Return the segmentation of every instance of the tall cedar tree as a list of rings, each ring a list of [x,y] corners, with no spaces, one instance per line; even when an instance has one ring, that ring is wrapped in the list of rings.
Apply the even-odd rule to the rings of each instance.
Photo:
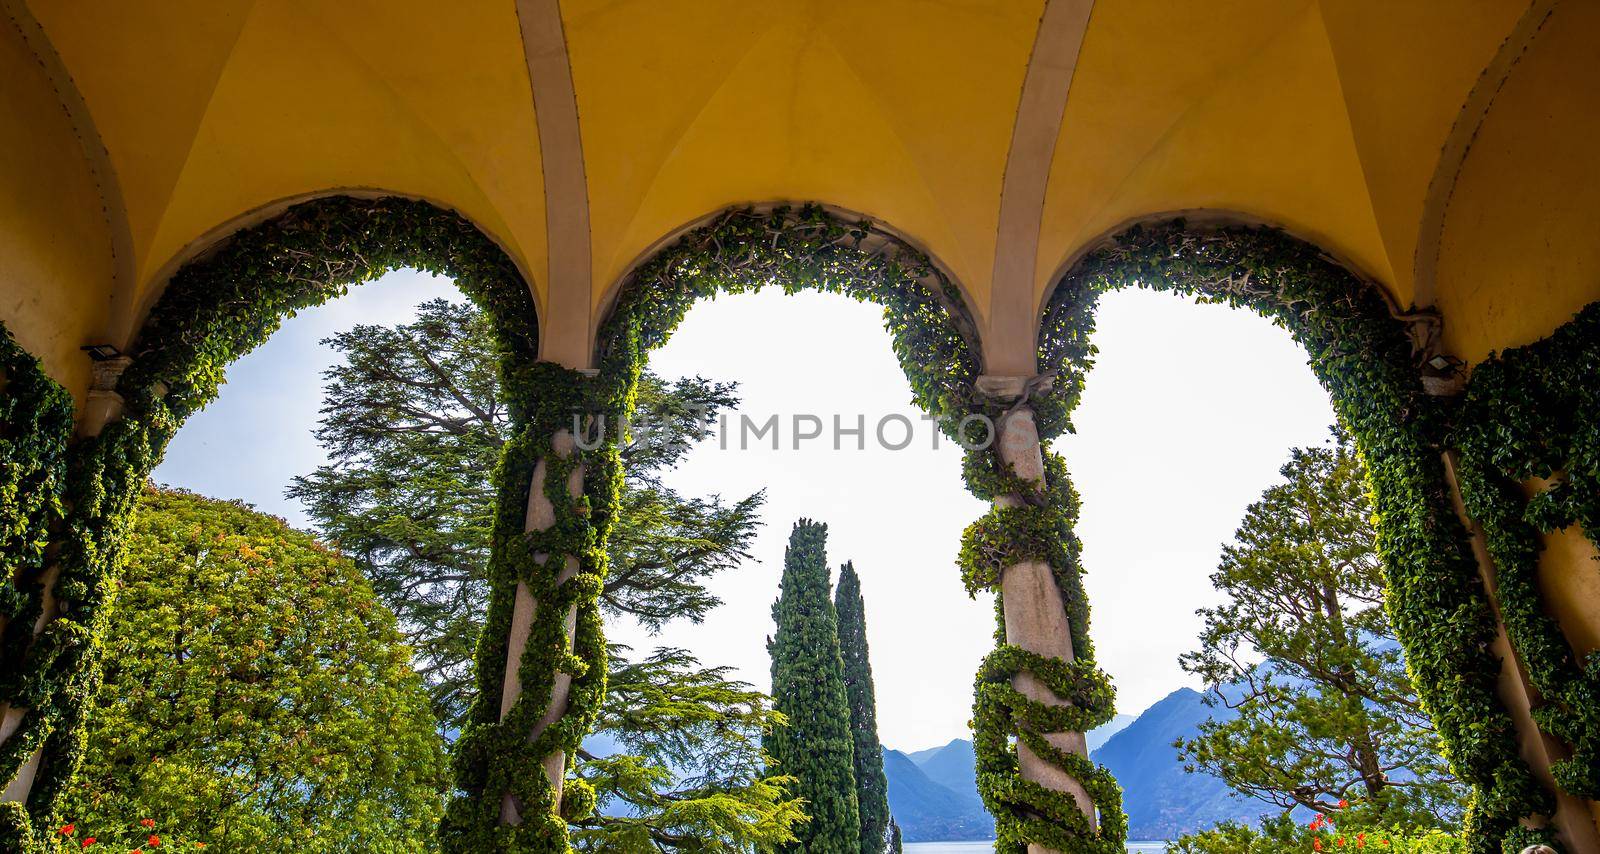
[[[774,704],[787,720],[787,726],[777,728],[767,737],[767,749],[783,773],[796,778],[794,787],[811,819],[797,831],[799,840],[778,850],[816,854],[857,854],[860,850],[860,819],[856,793],[854,747],[836,614],[830,595],[830,582],[826,551],[826,525],[802,518],[795,524],[785,556],[779,599],[772,608],[777,633],[767,641],[772,665],[772,693]]]
[[[864,604],[858,576],[851,561],[842,566],[835,596],[839,643],[854,741],[854,765],[860,824],[860,854],[883,854],[889,842],[890,816],[887,798],[887,785],[876,719],[875,690],[868,650]]]
[[[1207,702],[1232,708],[1237,716],[1202,723],[1198,736],[1178,743],[1187,766],[1217,775],[1238,792],[1289,811],[1297,807],[1332,814],[1345,799],[1352,803],[1349,821],[1376,822],[1405,829],[1455,826],[1464,807],[1464,791],[1449,773],[1438,735],[1420,704],[1383,603],[1385,587],[1364,468],[1347,435],[1336,428],[1331,446],[1295,449],[1281,470],[1282,480],[1251,505],[1211,580],[1227,602],[1197,611],[1205,620],[1200,649],[1180,657],[1183,668],[1213,686]]]
[[[435,712],[448,732],[459,728],[476,688],[470,672],[488,595],[487,563],[494,502],[492,473],[509,433],[508,413],[500,396],[495,347],[488,318],[472,305],[435,300],[420,304],[415,322],[392,327],[362,325],[324,340],[345,359],[328,370],[318,436],[332,463],[294,480],[287,494],[302,501],[318,529],[357,561],[398,618],[432,696]],[[636,422],[655,428],[636,430],[622,450],[625,485],[620,516],[608,543],[611,569],[600,600],[608,615],[630,615],[654,631],[675,618],[698,622],[721,601],[703,585],[707,578],[741,563],[759,521],[760,493],[727,504],[719,496],[683,497],[661,483],[661,473],[676,466],[693,443],[707,434],[717,411],[737,404],[735,386],[694,377],[670,383],[647,371],[640,381]]]
[[[142,496],[126,542],[126,567],[111,617],[101,685],[89,723],[84,763],[67,795],[64,812],[83,832],[109,844],[146,819],[158,820],[161,834],[186,836],[219,851],[431,851],[449,771],[420,678],[412,671],[394,619],[350,560],[281,521],[241,505],[176,491],[149,489]]]
[[[295,480],[289,494],[302,500],[320,529],[352,555],[399,618],[446,734],[454,733],[473,699],[472,657],[484,620],[488,588],[486,573],[494,494],[490,477],[510,427],[501,396],[490,323],[471,305],[435,300],[420,305],[415,322],[393,327],[363,325],[326,340],[345,360],[327,371],[319,439],[333,462]],[[600,726],[629,751],[625,756],[581,757],[576,773],[595,783],[602,813],[574,832],[575,844],[586,850],[733,851],[783,841],[799,815],[797,803],[777,786],[756,779],[752,769],[763,765],[758,739],[778,719],[764,697],[678,650],[664,649],[635,662],[621,657],[621,647],[612,661]],[[708,430],[718,410],[737,404],[734,386],[691,377],[670,383],[646,372],[638,391],[638,428],[621,450],[626,481],[619,520],[609,539],[610,572],[601,596],[607,615],[632,617],[655,632],[676,618],[698,622],[721,601],[704,586],[709,577],[740,564],[759,521],[760,493],[727,504],[717,496],[685,498],[660,480]]]
[[[683,650],[661,648],[638,662],[622,658],[623,647],[614,647],[606,700],[595,729],[614,738],[620,752],[602,756],[580,749],[577,772],[600,792],[602,811],[571,829],[574,848],[587,852],[744,852],[767,849],[773,842],[791,840],[794,828],[805,819],[801,803],[786,790],[792,778],[769,775],[760,740],[783,719],[773,712],[768,698],[747,684],[726,679],[728,668],[704,668]]]

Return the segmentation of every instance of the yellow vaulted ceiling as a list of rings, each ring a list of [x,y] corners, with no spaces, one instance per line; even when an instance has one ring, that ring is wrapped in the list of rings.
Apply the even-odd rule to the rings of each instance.
[[[596,297],[646,248],[662,235],[727,205],[750,201],[815,200],[870,214],[921,242],[952,269],[981,305],[986,302],[1001,184],[1016,105],[1042,3],[949,2],[688,2],[579,0],[562,4],[579,110],[590,190]]]
[[[1119,0],[1095,4],[1056,149],[1040,243],[1037,290],[1086,242],[1131,219],[1188,208],[1228,211],[1285,226],[1326,246],[1409,302],[1417,224],[1439,150],[1470,88],[1521,12],[1520,5],[1496,0],[1455,4],[1446,16],[1437,4],[1327,0],[1223,0],[1202,4]]]
[[[532,279],[548,323],[590,331],[622,274],[675,231],[732,204],[812,200],[873,216],[927,249],[960,281],[980,318],[1021,342],[1020,321],[1068,262],[1113,228],[1169,211],[1207,210],[1286,226],[1385,285],[1401,301],[1439,304],[1453,345],[1472,357],[1546,330],[1593,295],[1600,264],[1581,251],[1539,262],[1553,238],[1575,245],[1594,230],[1600,184],[1584,142],[1594,138],[1600,10],[1576,0],[1216,0],[1206,3],[1136,0],[704,0],[188,0],[136,3],[0,0],[36,20],[37,38],[20,23],[6,50],[63,67],[55,82],[14,74],[11,121],[23,122],[64,85],[81,99],[83,116],[52,132],[81,146],[41,142],[1,166],[14,199],[61,208],[40,221],[77,222],[66,210],[94,210],[109,226],[81,270],[131,270],[113,277],[74,272],[83,316],[48,345],[62,352],[97,328],[130,333],[175,264],[267,207],[303,196],[350,190],[412,194],[461,211],[504,245]],[[35,294],[0,306],[12,318],[62,301]],[[43,199],[32,176],[59,174],[60,199]],[[68,268],[45,249],[16,269]],[[1518,304],[1527,288],[1551,296],[1542,309]],[[132,244],[115,265],[103,256],[119,238]],[[30,165],[48,150],[61,162]],[[93,167],[95,145],[110,165]]]

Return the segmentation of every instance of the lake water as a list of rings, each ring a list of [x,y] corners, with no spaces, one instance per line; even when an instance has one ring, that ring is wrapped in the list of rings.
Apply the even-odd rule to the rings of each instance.
[[[926,842],[922,843],[905,843],[903,847],[906,854],[993,854],[993,842]],[[1157,841],[1131,841],[1127,843],[1128,854],[1161,854],[1165,849],[1166,843]]]

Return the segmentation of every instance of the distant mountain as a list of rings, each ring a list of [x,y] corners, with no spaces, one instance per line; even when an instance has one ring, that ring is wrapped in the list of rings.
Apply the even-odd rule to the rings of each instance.
[[[976,759],[972,743],[964,739],[955,739],[941,747],[910,754],[911,758],[922,772],[935,782],[956,792],[970,792],[976,797]]]
[[[1212,716],[1225,721],[1230,715],[1226,707],[1206,707],[1201,693],[1184,687],[1156,703],[1091,754],[1093,759],[1113,772],[1124,792],[1124,808],[1129,817],[1129,839],[1169,839],[1231,819],[1252,824],[1267,810],[1263,805],[1234,796],[1220,778],[1205,773],[1186,774],[1172,742],[1197,735],[1199,724]]]
[[[977,795],[975,783],[956,791],[932,779],[908,756],[900,751],[884,749],[885,772],[888,779],[888,797],[891,813],[901,828],[906,842],[981,840],[993,838],[993,823]]]
[[[964,739],[955,739],[944,745],[907,754],[896,751],[886,751],[886,773],[889,778],[891,810],[909,841],[949,841],[993,838],[993,824],[984,807],[976,787],[975,755],[972,743]],[[1087,735],[1092,751],[1135,720],[1134,715],[1118,715],[1111,721]],[[958,836],[938,835],[951,832],[952,818],[958,832],[975,834]],[[891,769],[891,756],[908,761],[893,760],[901,767]],[[904,809],[896,806],[897,792]]]
[[[1125,729],[1136,720],[1138,716],[1131,714],[1117,714],[1105,724],[1090,731],[1086,734],[1087,747],[1091,754],[1098,750],[1113,736]]]

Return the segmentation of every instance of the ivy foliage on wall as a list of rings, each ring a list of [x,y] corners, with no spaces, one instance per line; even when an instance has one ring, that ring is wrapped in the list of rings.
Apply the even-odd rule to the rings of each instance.
[[[526,424],[531,407],[525,379],[537,357],[537,317],[531,291],[505,253],[465,219],[424,202],[397,198],[361,199],[338,197],[305,202],[262,224],[238,232],[178,270],[142,329],[116,390],[124,400],[124,416],[72,447],[63,497],[65,519],[54,538],[57,613],[40,638],[20,640],[27,650],[6,649],[7,684],[15,687],[28,711],[0,757],[0,772],[8,780],[39,744],[45,751],[24,815],[17,811],[6,815],[4,849],[21,850],[30,844],[31,829],[52,826],[57,797],[74,772],[82,750],[81,714],[98,684],[99,637],[106,625],[108,598],[119,567],[119,546],[136,499],[172,436],[187,417],[216,396],[227,364],[265,341],[285,317],[338,296],[351,286],[404,266],[450,277],[494,318],[514,423]],[[521,518],[527,495],[511,492],[506,515]]]
[[[1387,605],[1422,700],[1444,739],[1453,771],[1475,791],[1464,823],[1473,854],[1518,850],[1531,841],[1549,841],[1550,833],[1519,828],[1519,820],[1550,814],[1552,802],[1520,757],[1513,722],[1495,694],[1500,665],[1488,648],[1495,634],[1494,618],[1465,529],[1453,510],[1441,456],[1447,432],[1448,405],[1423,392],[1420,359],[1405,325],[1376,285],[1363,281],[1308,244],[1273,229],[1249,227],[1190,228],[1182,219],[1132,227],[1085,256],[1065,277],[1052,296],[1040,333],[1040,361],[1044,369],[1057,373],[1046,433],[1065,428],[1093,358],[1093,309],[1099,293],[1131,286],[1178,292],[1208,302],[1252,309],[1288,330],[1308,353],[1311,367],[1330,394],[1340,418],[1355,437],[1369,471],[1389,592]]]
[[[579,372],[541,361],[519,380],[528,396],[528,427],[507,442],[497,474],[499,498],[491,545],[491,598],[477,654],[478,695],[456,749],[457,786],[463,792],[450,803],[439,835],[444,849],[455,852],[565,852],[569,848],[567,824],[592,814],[596,795],[586,782],[570,775],[577,749],[599,713],[604,697],[607,663],[598,599],[607,567],[605,540],[618,505],[621,471],[617,446],[607,442],[585,451],[575,439],[598,428],[593,415],[602,410],[592,380]],[[516,671],[517,693],[508,708],[503,703],[517,586],[523,585],[537,605]],[[546,529],[525,533],[528,497],[535,487],[548,503],[554,520]],[[558,789],[544,770],[544,760],[561,753],[564,788]],[[555,712],[557,673],[570,677],[564,708]],[[502,823],[503,800],[512,804],[518,823]],[[576,496],[568,486],[576,480],[583,486]]]
[[[1457,471],[1462,497],[1470,515],[1481,524],[1496,571],[1496,596],[1505,630],[1543,704],[1532,713],[1540,730],[1565,742],[1572,755],[1551,765],[1555,783],[1574,796],[1600,801],[1600,651],[1580,660],[1550,612],[1538,579],[1543,536],[1576,525],[1595,545],[1600,545],[1600,379],[1600,304],[1592,304],[1546,339],[1496,355],[1475,366],[1452,441],[1460,453]]]

